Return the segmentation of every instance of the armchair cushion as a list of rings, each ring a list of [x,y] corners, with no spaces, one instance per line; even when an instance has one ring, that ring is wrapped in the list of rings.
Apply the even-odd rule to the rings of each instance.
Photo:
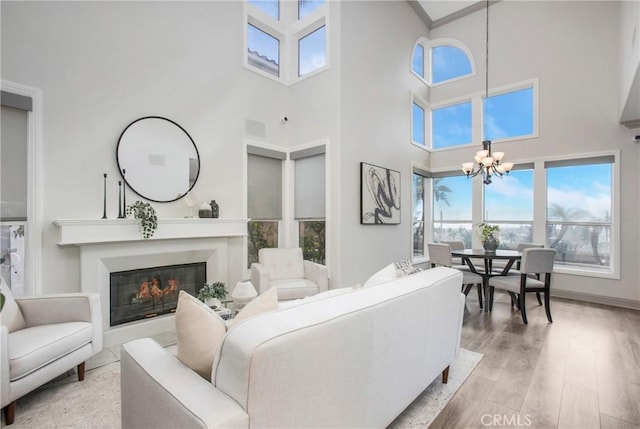
[[[14,299],[10,289],[2,276],[0,276],[0,291],[5,297],[5,303],[1,313],[0,311],[0,324],[1,324],[7,327],[9,333],[16,331],[16,330],[23,329],[26,325],[23,315],[18,305]]]
[[[269,274],[269,280],[289,279],[304,278],[305,274],[302,250],[301,248],[264,248],[259,250],[259,260],[262,265],[265,266]]]
[[[313,281],[303,278],[297,279],[286,279],[271,281],[269,285],[278,289],[278,300],[286,300],[297,299],[302,296],[303,297],[314,295],[318,292],[318,285]]]
[[[13,332],[8,339],[10,374],[10,380],[14,381],[23,377],[76,350],[91,342],[93,335],[93,328],[90,322],[68,322],[30,327]]]

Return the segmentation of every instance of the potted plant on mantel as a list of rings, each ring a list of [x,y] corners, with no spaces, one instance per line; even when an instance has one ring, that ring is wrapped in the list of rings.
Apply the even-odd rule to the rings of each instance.
[[[495,251],[498,247],[500,243],[499,239],[499,235],[500,227],[497,225],[491,225],[484,223],[478,224],[478,230],[483,247],[487,251]]]
[[[217,281],[210,284],[206,284],[199,290],[197,298],[208,306],[213,308],[217,308],[221,306],[221,300],[224,300],[227,296],[227,291],[223,282]]]
[[[144,239],[150,238],[155,232],[157,228],[157,216],[154,208],[149,203],[140,201],[137,201],[126,207],[126,214],[129,215],[133,214],[134,218],[138,221],[139,227]]]

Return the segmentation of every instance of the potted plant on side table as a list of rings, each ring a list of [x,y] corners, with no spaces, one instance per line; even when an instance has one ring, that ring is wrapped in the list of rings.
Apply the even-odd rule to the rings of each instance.
[[[213,308],[217,308],[221,306],[221,300],[224,300],[227,296],[227,291],[223,282],[217,281],[210,284],[206,284],[199,290],[197,298],[208,306]]]

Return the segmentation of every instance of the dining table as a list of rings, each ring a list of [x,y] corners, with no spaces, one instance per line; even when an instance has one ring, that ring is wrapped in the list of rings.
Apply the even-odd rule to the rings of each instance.
[[[499,249],[492,251],[481,249],[461,249],[459,250],[452,250],[452,256],[461,258],[464,264],[468,266],[470,271],[481,276],[483,280],[483,293],[486,304],[489,294],[488,287],[489,279],[494,276],[506,276],[515,262],[521,260],[523,253],[516,250],[503,250]],[[493,261],[500,260],[507,261],[500,271],[493,271]],[[478,269],[473,262],[473,260],[481,260],[485,261],[483,269]],[[484,311],[488,312],[489,305],[484,305]]]

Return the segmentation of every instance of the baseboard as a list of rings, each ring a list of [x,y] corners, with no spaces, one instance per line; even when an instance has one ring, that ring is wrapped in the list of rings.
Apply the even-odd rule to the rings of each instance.
[[[640,310],[640,301],[636,301],[625,299],[616,298],[571,291],[559,290],[553,290],[552,288],[551,296],[593,303],[636,310]]]

